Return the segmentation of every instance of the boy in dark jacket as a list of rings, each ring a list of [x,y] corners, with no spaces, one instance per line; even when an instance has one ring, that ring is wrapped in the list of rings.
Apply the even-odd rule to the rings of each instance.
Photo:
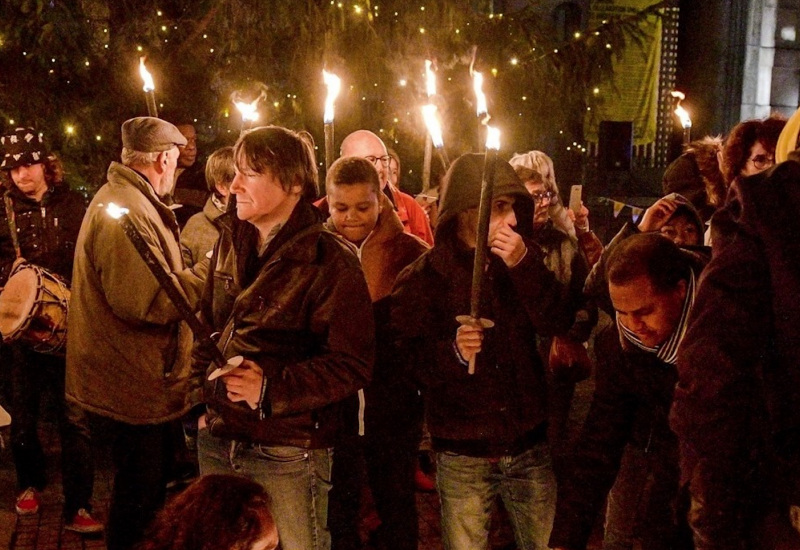
[[[447,549],[486,548],[493,500],[499,493],[510,513],[519,549],[546,549],[554,511],[555,483],[547,441],[544,371],[535,347],[537,330],[551,334],[568,328],[572,320],[560,297],[561,285],[544,263],[542,250],[530,241],[533,205],[528,194],[508,162],[497,162],[488,243],[490,248],[482,302],[484,316],[494,322],[494,328],[484,329],[457,323],[456,317],[470,312],[471,277],[477,236],[477,216],[484,156],[470,153],[457,159],[446,174],[434,248],[400,274],[392,295],[391,327],[408,367],[424,388],[427,418],[437,462],[437,487],[442,504],[442,533]],[[469,360],[476,357],[475,374],[468,373]]]
[[[418,543],[418,525],[414,479],[417,451],[421,437],[422,403],[418,392],[398,363],[389,326],[389,296],[397,274],[430,248],[420,238],[404,232],[402,222],[381,190],[378,172],[372,163],[360,157],[340,157],[330,168],[325,180],[330,216],[326,227],[356,248],[373,304],[376,324],[376,359],[372,382],[347,401],[350,405],[343,438],[337,443],[329,519],[334,549],[360,548],[358,521],[363,464],[381,524],[377,532],[379,548],[398,550],[416,550]]]

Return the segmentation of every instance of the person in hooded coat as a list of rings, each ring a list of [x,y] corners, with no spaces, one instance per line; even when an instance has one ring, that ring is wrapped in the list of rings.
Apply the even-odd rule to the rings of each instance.
[[[442,505],[442,536],[446,549],[487,548],[493,498],[500,494],[510,515],[518,549],[546,549],[554,512],[555,482],[546,434],[545,373],[536,348],[536,333],[554,334],[568,329],[572,313],[560,298],[563,286],[545,264],[542,249],[530,241],[533,207],[530,196],[508,162],[497,161],[488,234],[488,260],[481,299],[482,317],[492,320],[495,326],[483,329],[455,319],[470,312],[471,281],[477,238],[477,221],[484,155],[466,154],[454,161],[445,178],[434,248],[400,273],[391,297],[391,327],[404,363],[423,388],[426,406],[426,418],[436,455],[437,487]],[[474,358],[474,374],[469,373],[469,361]]]

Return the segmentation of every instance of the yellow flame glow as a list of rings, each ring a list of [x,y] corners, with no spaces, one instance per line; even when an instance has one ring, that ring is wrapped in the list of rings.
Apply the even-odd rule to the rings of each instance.
[[[128,214],[129,210],[126,208],[121,207],[112,202],[107,205],[106,211],[112,218],[116,219],[120,219],[124,215]]]
[[[431,104],[422,106],[422,111],[424,120],[434,146],[438,148],[443,147],[442,127],[437,115],[437,109],[435,105]]]
[[[432,62],[429,60],[425,60],[426,87],[426,93],[429,98],[437,94],[436,78],[435,74],[432,68]]]
[[[259,118],[259,114],[257,110],[258,103],[260,99],[260,97],[253,101],[254,102],[249,103],[238,101],[234,102],[235,106],[240,113],[243,121],[256,122]]]
[[[674,112],[679,118],[683,128],[692,128],[692,122],[690,117],[687,111],[679,104],[674,111]]]
[[[473,86],[476,97],[476,106],[477,116],[481,117],[488,114],[488,110],[486,98],[482,90],[483,83],[484,79],[482,73],[475,71],[473,73]]]
[[[341,81],[339,77],[334,74],[323,70],[323,79],[327,89],[327,94],[325,102],[324,115],[324,123],[331,123],[334,119],[334,105],[341,88]]]
[[[144,84],[143,89],[144,92],[154,91],[155,88],[153,78],[146,68],[144,63],[145,57],[140,57],[139,72]]]
[[[487,126],[487,138],[485,143],[486,149],[499,150],[500,146],[500,133],[499,129],[491,126]]]

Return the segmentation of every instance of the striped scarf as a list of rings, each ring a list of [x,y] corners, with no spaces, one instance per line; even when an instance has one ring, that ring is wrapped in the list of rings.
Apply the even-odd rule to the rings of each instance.
[[[655,353],[659,360],[669,364],[675,364],[677,359],[677,354],[678,348],[686,332],[688,317],[693,305],[695,296],[695,274],[690,269],[690,274],[688,287],[680,319],[678,325],[673,333],[661,346],[651,347],[644,345],[639,338],[619,321],[619,316],[616,317],[616,323],[620,334],[627,340],[643,351],[651,353]]]

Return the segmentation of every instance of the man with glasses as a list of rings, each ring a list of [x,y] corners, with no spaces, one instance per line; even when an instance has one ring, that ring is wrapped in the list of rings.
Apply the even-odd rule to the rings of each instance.
[[[390,176],[389,165],[391,158],[383,141],[375,134],[367,130],[357,130],[346,137],[343,141],[341,147],[341,156],[355,156],[367,159],[374,164],[380,176],[381,188],[393,205],[403,224],[405,232],[419,237],[429,245],[433,245],[433,236],[429,222],[421,206],[415,201],[413,197],[401,191],[390,182]]]

